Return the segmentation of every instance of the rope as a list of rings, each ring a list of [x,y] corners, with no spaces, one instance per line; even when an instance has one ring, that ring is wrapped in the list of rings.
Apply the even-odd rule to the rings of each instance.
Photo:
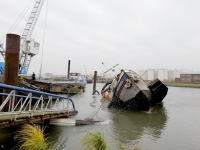
[[[98,93],[99,96],[99,92],[96,90],[95,90],[92,95],[95,95],[93,94]]]
[[[102,103],[97,111],[91,119],[92,120],[94,120],[94,118],[98,113],[103,103]]]
[[[41,65],[39,78],[41,78],[42,65],[43,59],[43,53],[44,41],[45,37],[46,25],[47,16],[48,4],[48,0],[47,1],[46,12],[45,21],[44,32],[42,46],[42,50],[41,61]]]
[[[26,13],[30,9],[30,7],[32,4],[30,5],[31,1],[33,2],[33,0],[30,0],[29,2],[18,18],[17,18],[17,20],[14,22],[14,24],[10,27],[10,29],[7,31],[7,33],[11,31],[12,32],[16,27],[19,23]],[[3,37],[0,42],[2,42],[5,37],[5,35]],[[5,39],[4,41],[2,44],[5,42]],[[28,6],[29,4],[30,6]],[[22,17],[20,18],[20,17]],[[13,28],[13,29],[12,28]],[[12,30],[11,29],[12,29]]]
[[[96,112],[92,118],[85,118],[85,121],[95,121],[94,118],[98,113],[103,103],[102,103],[99,108]]]

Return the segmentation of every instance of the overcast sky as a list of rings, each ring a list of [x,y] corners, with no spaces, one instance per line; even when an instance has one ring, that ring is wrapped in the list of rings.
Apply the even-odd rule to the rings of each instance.
[[[120,69],[130,69],[136,71],[140,70],[165,68],[166,69],[191,69],[195,71],[199,71],[200,57],[200,1],[196,0],[119,0],[46,0],[44,4],[32,35],[35,40],[41,44],[39,54],[33,57],[29,69],[28,73],[34,72],[38,74],[42,63],[42,74],[49,73],[56,75],[67,74],[68,66],[68,60],[71,60],[71,72],[80,72],[85,74],[85,66],[88,74],[93,74],[95,70],[99,73],[107,70],[117,64],[116,71]],[[9,29],[14,23],[31,0],[0,0],[0,40],[7,34]],[[24,29],[29,16],[32,10],[33,4],[12,33],[22,35]],[[46,10],[47,10],[46,29],[44,38],[44,28],[45,24]],[[101,65],[103,61],[105,65]]]

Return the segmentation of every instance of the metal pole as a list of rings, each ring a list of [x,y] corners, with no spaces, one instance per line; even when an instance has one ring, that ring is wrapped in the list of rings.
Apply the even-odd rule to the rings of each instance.
[[[20,36],[15,34],[7,34],[6,37],[6,47],[5,60],[5,64],[3,77],[4,77],[3,83],[6,84],[16,86],[18,86],[18,81],[19,63],[20,45]],[[11,90],[9,89],[5,89],[4,88],[3,93],[10,93]],[[8,105],[6,105],[4,111],[8,111]],[[3,101],[5,100],[3,97]],[[16,99],[15,102],[16,104]]]
[[[94,75],[93,88],[93,95],[95,93],[96,89],[96,83],[97,75],[97,71],[94,71]]]
[[[68,78],[69,80],[70,70],[70,60],[68,60]]]

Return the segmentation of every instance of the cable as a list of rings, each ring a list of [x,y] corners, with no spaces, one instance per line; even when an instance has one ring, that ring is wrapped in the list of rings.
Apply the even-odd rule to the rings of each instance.
[[[17,20],[14,22],[14,24],[10,27],[10,29],[7,31],[7,33],[11,31],[12,32],[16,27],[29,9],[32,4],[30,6],[28,6],[31,3],[31,1],[33,2],[33,0],[30,0],[29,2],[18,18],[17,18]],[[6,35],[4,35],[0,42],[2,42]],[[5,42],[5,39],[4,41],[2,44]],[[21,16],[22,16],[22,17]],[[21,18],[20,17],[21,17]],[[13,28],[13,29],[12,28]],[[12,30],[11,30],[12,29]]]
[[[98,113],[100,109],[103,104],[104,103],[102,103],[95,114],[94,115],[94,116],[90,119],[94,121],[94,118]]]
[[[39,78],[41,78],[42,65],[43,59],[43,52],[44,42],[45,36],[46,24],[47,16],[48,4],[48,0],[47,1],[46,12],[45,21],[44,32],[42,46],[42,50],[41,61],[41,65]]]

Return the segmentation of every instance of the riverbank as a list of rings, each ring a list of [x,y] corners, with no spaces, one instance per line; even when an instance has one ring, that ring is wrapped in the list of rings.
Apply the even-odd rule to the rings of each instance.
[[[176,82],[168,82],[164,81],[166,82],[162,81],[166,86],[180,87],[187,87],[196,88],[200,88],[200,83],[190,83]],[[145,81],[147,84],[151,81],[146,80]]]
[[[200,84],[198,83],[188,83],[174,82],[163,82],[166,86],[170,86],[179,87],[187,87],[196,88],[200,88]]]
[[[196,88],[200,88],[200,83],[190,83],[176,82],[172,81],[174,82],[168,82],[164,81],[166,82],[162,81],[166,86],[181,87],[187,87]],[[97,80],[97,83],[106,83],[112,80]],[[145,80],[145,81],[147,85],[150,81],[149,80]]]

